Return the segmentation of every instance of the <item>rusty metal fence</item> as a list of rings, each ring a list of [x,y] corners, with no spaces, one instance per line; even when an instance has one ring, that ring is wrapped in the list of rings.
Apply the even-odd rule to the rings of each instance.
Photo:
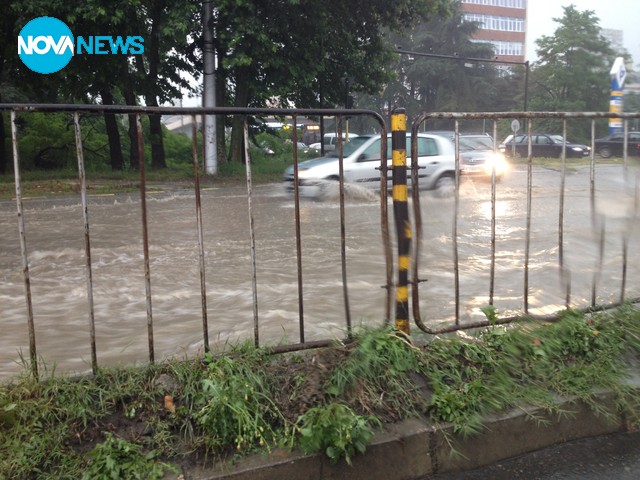
[[[376,113],[368,110],[308,109],[203,108],[147,107],[35,104],[0,104],[0,113],[10,111],[10,116],[18,227],[26,304],[26,320],[29,339],[29,365],[33,375],[38,378],[38,363],[47,359],[39,359],[36,338],[36,322],[32,301],[32,289],[23,204],[17,115],[35,112],[65,112],[72,116],[75,134],[77,165],[83,216],[87,303],[88,307],[88,331],[91,355],[91,366],[94,373],[98,367],[96,348],[96,321],[94,309],[94,296],[89,207],[87,200],[87,184],[81,125],[81,113],[135,115],[139,158],[141,217],[148,347],[148,362],[156,361],[149,246],[150,242],[147,215],[147,186],[145,170],[143,129],[141,119],[145,115],[175,115],[190,116],[192,120],[192,151],[194,175],[195,213],[197,227],[203,345],[206,352],[210,349],[210,329],[207,299],[206,269],[200,181],[202,167],[196,133],[197,117],[235,115],[244,117],[244,134],[246,162],[246,181],[248,204],[252,278],[253,314],[253,341],[256,346],[260,345],[260,329],[257,288],[255,237],[252,197],[253,184],[248,144],[248,117],[289,117],[293,126],[298,124],[297,117],[308,116],[335,117],[339,141],[337,145],[341,172],[339,186],[342,286],[347,336],[351,335],[352,329],[347,278],[347,265],[345,249],[345,214],[344,181],[342,175],[343,148],[342,131],[345,117],[369,117],[382,135],[381,159],[386,151],[386,121]],[[298,150],[293,148],[293,162],[296,178],[294,191],[296,258],[298,297],[299,343],[271,347],[275,351],[292,351],[328,345],[333,339],[307,341],[305,337],[304,286],[302,250],[302,237],[300,231],[300,196],[298,190]],[[386,188],[381,188],[380,213],[383,243],[387,260],[386,297],[384,318],[389,322],[393,290],[391,240],[388,225],[387,196]],[[381,168],[381,185],[385,185],[386,165],[383,161]],[[292,144],[298,145],[297,128],[292,128]]]
[[[413,188],[413,218],[416,225],[416,236],[413,247],[412,266],[412,311],[415,323],[423,331],[430,334],[439,334],[512,322],[518,318],[549,321],[557,320],[562,309],[571,309],[587,312],[616,307],[626,303],[639,303],[640,287],[637,283],[640,269],[640,251],[630,251],[631,240],[637,250],[640,234],[638,228],[640,197],[640,174],[638,159],[640,155],[640,142],[629,146],[630,121],[637,125],[640,112],[615,115],[608,113],[513,112],[509,113],[424,113],[415,119],[412,126],[412,178],[415,186],[419,183],[416,137],[429,120],[447,120],[453,124],[456,154],[456,182],[451,237],[454,309],[453,322],[428,322],[421,307],[425,301],[419,287],[426,280],[422,277],[421,264],[424,260],[423,236],[424,232],[421,193],[418,188]],[[471,123],[477,126],[479,120],[493,138],[498,140],[498,124],[516,120],[523,121],[526,149],[523,160],[526,171],[526,213],[523,222],[525,231],[521,267],[522,276],[521,307],[507,315],[485,313],[486,318],[479,321],[461,321],[461,300],[459,228],[460,208],[461,165],[460,144],[461,125]],[[588,183],[582,187],[588,191],[588,215],[577,220],[591,226],[595,233],[596,254],[593,263],[590,298],[573,298],[571,273],[565,258],[568,250],[565,235],[568,214],[566,204],[566,180],[571,165],[565,140],[558,159],[559,165],[554,173],[559,179],[557,194],[558,202],[556,235],[557,269],[564,298],[563,305],[557,305],[552,312],[533,312],[530,306],[532,261],[531,257],[532,223],[534,180],[534,154],[531,140],[536,136],[535,123],[541,121],[560,123],[562,137],[567,140],[568,122],[587,123],[590,133],[590,153],[586,158],[589,170]],[[614,118],[622,118],[624,139],[622,148],[620,188],[631,202],[631,209],[624,205],[616,206],[621,210],[627,207],[627,231],[620,234],[620,253],[618,264],[619,290],[614,299],[599,296],[598,287],[602,285],[601,271],[604,263],[605,225],[596,225],[596,167],[600,161],[596,141],[596,124]],[[496,289],[496,264],[497,260],[496,207],[499,196],[495,167],[490,177],[490,234],[488,293],[485,304],[493,308]],[[635,284],[629,285],[629,272],[635,273]],[[493,151],[498,152],[497,140]],[[554,288],[550,284],[544,288]]]
[[[510,322],[522,315],[549,320],[555,315],[536,315],[529,307],[531,260],[530,256],[531,240],[535,235],[531,226],[533,208],[534,172],[531,138],[535,122],[542,120],[560,121],[563,136],[567,139],[567,122],[589,122],[591,134],[590,143],[588,196],[593,213],[596,193],[596,124],[613,116],[607,113],[518,113],[454,113],[422,114],[415,119],[411,128],[412,143],[410,173],[413,186],[408,208],[401,209],[411,218],[395,218],[396,225],[413,225],[414,237],[411,242],[410,265],[405,252],[393,252],[400,239],[390,233],[387,180],[390,167],[385,160],[380,165],[380,224],[386,277],[380,280],[381,291],[371,294],[385,297],[381,321],[390,322],[395,318],[392,309],[400,275],[409,283],[400,287],[410,289],[413,320],[419,329],[431,335]],[[464,176],[460,174],[459,132],[469,122],[489,132],[495,140],[505,131],[504,124],[515,119],[524,121],[529,135],[528,154],[522,164],[526,170],[526,183],[523,187],[526,198],[526,216],[522,219],[525,231],[521,265],[522,290],[517,301],[522,307],[517,311],[488,320],[463,319],[461,313],[464,303],[461,297],[459,242],[460,192]],[[38,356],[35,331],[37,320],[32,307],[32,288],[24,216],[17,116],[37,112],[66,112],[72,117],[75,134],[78,177],[84,229],[84,262],[88,311],[87,324],[91,355],[91,369],[98,369],[93,289],[93,267],[90,230],[91,222],[87,193],[81,115],[87,113],[134,115],[136,119],[139,160],[141,217],[148,347],[148,362],[156,361],[147,212],[147,197],[141,117],[145,115],[182,115],[192,117],[192,150],[194,178],[195,216],[197,227],[203,346],[208,351],[210,347],[210,310],[207,304],[207,252],[204,245],[200,179],[202,168],[196,132],[196,118],[205,115],[236,115],[256,117],[274,116],[291,118],[293,126],[301,116],[333,116],[337,119],[338,153],[340,170],[339,191],[340,251],[342,295],[346,336],[351,336],[352,328],[346,248],[345,193],[343,162],[342,126],[345,117],[366,117],[372,120],[381,136],[380,158],[387,158],[387,122],[379,114],[366,110],[262,109],[145,107],[78,105],[28,105],[0,104],[0,112],[10,111],[17,214],[26,305],[26,320],[29,339],[29,365],[34,376],[38,376]],[[455,313],[451,322],[428,318],[424,312],[425,300],[421,285],[432,271],[423,269],[430,246],[424,244],[424,225],[431,212],[423,212],[425,192],[419,189],[416,136],[432,120],[447,121],[454,127],[456,157],[455,171],[456,185],[453,201],[452,229],[449,235],[452,258],[453,285],[450,292]],[[567,153],[563,147],[559,170],[554,174],[559,177],[557,223],[557,268],[564,286],[564,307],[591,310],[610,307],[627,302],[638,302],[639,285],[630,286],[627,279],[630,270],[637,274],[640,266],[637,254],[629,250],[629,236],[621,238],[620,272],[621,282],[616,301],[603,301],[598,295],[598,279],[594,272],[591,299],[572,299],[570,273],[565,263],[566,242],[565,237],[565,190],[567,170]],[[333,339],[310,341],[305,337],[304,279],[303,270],[300,194],[298,186],[298,151],[293,147],[295,233],[299,335],[298,342],[271,348],[277,351],[290,351],[328,345]],[[489,281],[485,304],[493,306],[500,251],[496,212],[501,193],[494,170],[490,183],[490,248],[488,258]],[[253,322],[253,343],[260,345],[260,314],[257,290],[256,258],[251,163],[247,149],[246,178],[249,222],[248,229],[252,272]],[[635,202],[632,221],[638,218],[639,179],[633,168],[634,161],[625,144],[620,166]],[[624,119],[624,134],[628,135],[630,121],[640,119],[640,113],[615,115]],[[594,262],[594,271],[603,263],[603,232]],[[297,129],[292,128],[292,145],[298,144]],[[245,120],[245,145],[248,145],[248,128]],[[395,272],[396,264],[404,270]]]

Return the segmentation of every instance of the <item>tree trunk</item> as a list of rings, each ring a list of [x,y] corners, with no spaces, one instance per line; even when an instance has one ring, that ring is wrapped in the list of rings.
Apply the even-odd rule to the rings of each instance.
[[[150,115],[149,118],[150,122],[151,160],[152,169],[159,169],[166,168],[166,163],[163,140],[163,135],[161,119],[161,115]]]
[[[130,143],[129,150],[129,155],[130,169],[137,171],[139,168],[139,155],[137,137],[136,114],[128,114],[128,135]],[[129,79],[124,91],[124,96],[126,104],[132,106],[136,106],[136,97],[131,84],[131,80]]]
[[[240,115],[233,116],[232,125],[231,146],[230,157],[231,161],[237,161],[245,163],[244,152],[244,139],[243,128],[244,118]],[[242,80],[244,77],[240,70],[238,77],[238,81],[236,87],[236,94],[234,106],[239,107],[247,107],[250,96],[249,83]]]
[[[8,171],[7,164],[8,166],[8,158],[6,154],[6,139],[4,121],[4,112],[0,112],[0,174],[6,174]]]
[[[224,67],[224,58],[226,55],[226,50],[217,47],[218,67],[216,71],[216,80],[215,84],[216,92],[216,106],[220,107],[228,105],[226,86],[226,71]],[[228,161],[226,153],[226,133],[225,129],[226,117],[225,115],[218,115],[216,121],[216,132],[217,154],[218,164],[220,164]]]
[[[105,112],[104,115],[105,125],[108,138],[110,158],[110,163],[112,171],[122,171],[124,168],[124,161],[122,153],[122,149],[116,115],[112,113]],[[102,101],[103,105],[114,105],[114,99],[110,90],[104,89],[101,93]]]
[[[160,57],[160,36],[161,24],[163,20],[163,2],[157,2],[152,4],[151,10],[149,13],[149,20],[151,24],[151,30],[145,50],[148,66],[148,74],[145,70],[145,66],[142,61],[142,56],[137,56],[136,61],[138,66],[138,70],[146,76],[144,84],[144,95],[147,106],[154,107],[158,106],[156,80],[159,74],[161,58]],[[150,127],[151,159],[151,165],[153,169],[161,169],[166,167],[162,130],[161,115],[149,115]]]

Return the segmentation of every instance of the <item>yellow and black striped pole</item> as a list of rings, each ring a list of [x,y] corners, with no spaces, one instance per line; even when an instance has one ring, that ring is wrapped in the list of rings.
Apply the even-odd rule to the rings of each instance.
[[[408,211],[408,207],[406,135],[406,113],[404,109],[397,109],[392,112],[391,123],[392,139],[392,165],[393,169],[392,178],[393,185],[392,194],[397,235],[398,253],[398,278],[396,288],[396,314],[395,325],[397,329],[408,335],[410,334],[409,319],[408,283],[410,263],[410,252],[412,232]]]

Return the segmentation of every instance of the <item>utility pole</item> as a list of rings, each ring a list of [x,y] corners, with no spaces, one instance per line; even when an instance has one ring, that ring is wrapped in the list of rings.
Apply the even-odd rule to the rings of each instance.
[[[203,59],[204,63],[203,80],[203,108],[216,107],[215,78],[215,58],[214,35],[213,29],[211,24],[213,16],[213,0],[203,0]],[[203,124],[203,150],[205,173],[213,175],[217,173],[218,166],[217,157],[216,115],[204,115]]]

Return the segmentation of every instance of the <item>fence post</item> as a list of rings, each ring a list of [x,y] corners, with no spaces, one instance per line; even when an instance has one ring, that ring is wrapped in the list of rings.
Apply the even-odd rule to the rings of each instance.
[[[410,252],[412,231],[408,213],[407,173],[406,134],[406,113],[404,109],[397,109],[392,112],[391,123],[392,139],[392,194],[398,246],[398,279],[396,287],[396,308],[395,325],[397,329],[408,335],[410,333],[409,322],[408,279],[410,263]]]

